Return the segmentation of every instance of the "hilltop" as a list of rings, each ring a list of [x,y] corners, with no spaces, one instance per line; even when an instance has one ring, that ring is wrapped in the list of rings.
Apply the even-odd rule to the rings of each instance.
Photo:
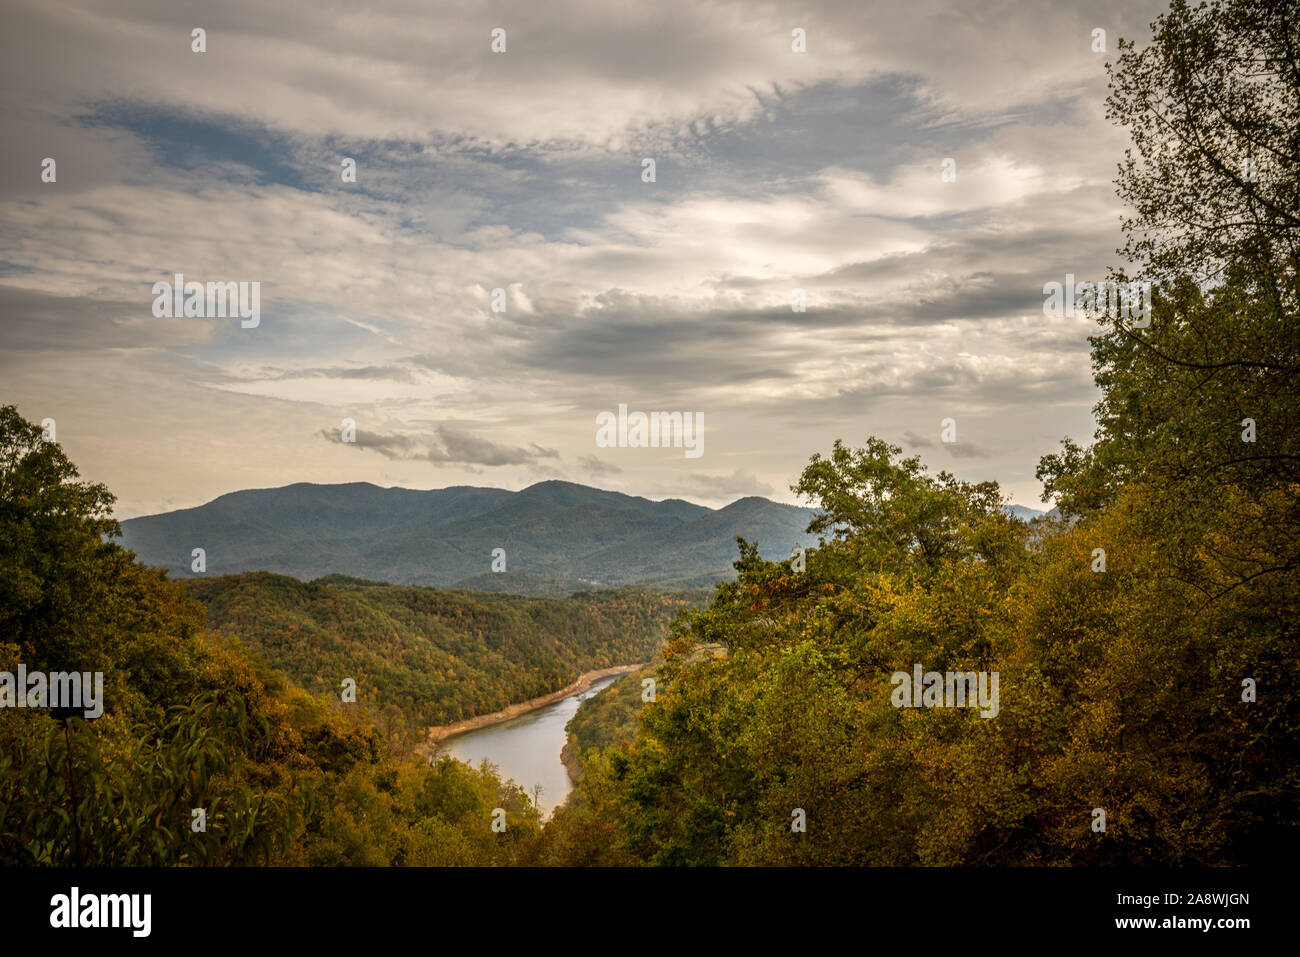
[[[561,481],[544,481],[519,491],[465,486],[423,491],[359,483],[324,485],[300,483],[278,488],[236,491],[197,507],[122,521],[122,543],[146,564],[165,568],[175,577],[200,577],[190,570],[192,548],[206,550],[206,576],[264,570],[305,580],[337,575],[391,583],[532,594],[560,594],[585,589],[640,584],[677,588],[704,587],[732,577],[738,536],[757,542],[762,555],[775,559],[788,557],[795,545],[815,546],[815,537],[804,532],[815,511],[749,496],[717,510],[677,499],[658,501]],[[505,550],[505,573],[492,570],[493,550]]]

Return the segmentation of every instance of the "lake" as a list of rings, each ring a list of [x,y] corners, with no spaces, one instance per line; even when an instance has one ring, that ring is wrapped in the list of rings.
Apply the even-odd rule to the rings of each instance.
[[[583,701],[593,696],[622,676],[615,675],[597,679],[587,690],[497,724],[450,737],[441,742],[441,749],[451,756],[476,766],[485,759],[498,767],[503,778],[510,778],[531,794],[534,785],[540,784],[544,788],[537,803],[544,817],[548,817],[553,809],[563,803],[572,788],[572,782],[561,760],[561,753],[567,739],[565,727]]]

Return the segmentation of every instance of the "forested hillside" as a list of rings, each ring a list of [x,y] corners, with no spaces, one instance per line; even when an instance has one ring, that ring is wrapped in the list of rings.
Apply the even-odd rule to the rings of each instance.
[[[560,689],[584,671],[648,659],[665,639],[669,622],[689,597],[639,589],[584,592],[568,598],[537,598],[396,586],[339,578],[309,583],[267,572],[185,581],[185,586],[205,607],[208,627],[243,640],[270,664],[313,693],[337,697],[343,678],[356,680],[358,698],[394,728],[402,724],[427,727],[459,721]]]
[[[23,420],[12,405],[0,407],[0,671],[102,671],[104,698],[98,719],[44,707],[0,707],[0,864],[12,865],[503,864],[527,859],[539,830],[538,814],[526,795],[491,772],[444,759],[433,766],[408,759],[400,739],[381,733],[363,704],[344,705],[337,694],[316,697],[292,685],[253,651],[205,628],[203,607],[162,572],[145,567],[104,537],[117,529],[110,515],[113,496],[102,486],[82,482],[57,443],[45,441],[40,427]],[[489,827],[497,808],[509,827],[497,833]]]
[[[567,739],[562,758],[572,777],[576,778],[581,775],[584,758],[590,753],[634,739],[640,710],[648,693],[643,681],[656,678],[657,666],[654,662],[623,676],[596,695],[584,701],[566,727]]]

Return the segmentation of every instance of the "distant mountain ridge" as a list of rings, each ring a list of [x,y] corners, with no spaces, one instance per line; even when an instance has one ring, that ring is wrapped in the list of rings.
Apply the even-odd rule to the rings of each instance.
[[[1035,519],[1047,516],[1056,517],[1056,508],[1048,512],[1019,505],[1008,505],[1004,510],[1011,516],[1026,522],[1031,522]]]
[[[392,583],[540,594],[633,584],[696,588],[733,575],[737,535],[756,542],[764,558],[787,558],[796,545],[815,546],[816,538],[805,531],[816,510],[748,496],[717,510],[676,499],[657,501],[562,481],[544,481],[519,491],[465,486],[423,491],[358,483],[327,485],[300,483],[277,488],[231,492],[199,507],[124,520],[120,542],[147,564],[168,569],[174,577],[197,577],[191,570],[192,548],[205,549],[206,576],[267,571],[309,580],[333,574]],[[506,572],[492,572],[492,551],[505,549]]]

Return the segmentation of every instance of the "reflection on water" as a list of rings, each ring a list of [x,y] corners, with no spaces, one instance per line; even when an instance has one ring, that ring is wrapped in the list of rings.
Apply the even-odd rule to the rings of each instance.
[[[498,767],[502,776],[513,780],[531,794],[535,784],[543,788],[538,804],[544,816],[563,803],[573,785],[560,758],[566,739],[565,726],[576,712],[581,702],[597,693],[621,676],[610,676],[596,680],[588,690],[498,724],[456,735],[441,742],[442,749],[453,757],[476,766],[485,758]]]

